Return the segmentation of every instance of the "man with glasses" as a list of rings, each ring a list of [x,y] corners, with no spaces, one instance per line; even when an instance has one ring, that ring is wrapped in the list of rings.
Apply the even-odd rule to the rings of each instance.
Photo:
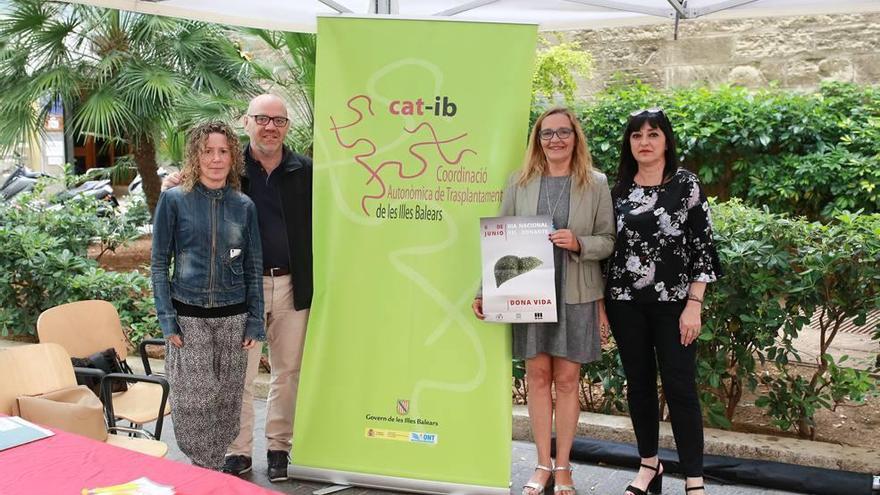
[[[295,406],[306,327],[312,296],[312,241],[311,224],[312,202],[312,163],[310,159],[292,152],[282,143],[290,127],[285,104],[278,96],[265,94],[256,97],[250,103],[244,121],[250,142],[245,151],[245,176],[241,187],[257,206],[263,253],[264,278],[263,282],[266,311],[267,339],[271,371],[265,428],[269,479],[273,482],[286,480]],[[253,382],[258,370],[260,350],[250,351],[242,406],[240,432],[228,451],[224,471],[238,475],[250,471],[254,421],[253,402]]]
[[[252,99],[243,120],[250,142],[244,152],[245,169],[241,189],[256,205],[263,252],[263,283],[265,306],[266,331],[271,371],[265,429],[267,444],[268,476],[271,482],[286,481],[292,435],[294,412],[306,328],[313,291],[312,278],[312,160],[295,153],[283,144],[290,125],[284,101],[275,95],[263,94]],[[254,420],[253,391],[261,354],[260,345],[249,351],[238,435],[228,450],[222,471],[239,476],[251,471]],[[164,180],[163,187],[174,187],[180,180],[179,175],[173,174]]]

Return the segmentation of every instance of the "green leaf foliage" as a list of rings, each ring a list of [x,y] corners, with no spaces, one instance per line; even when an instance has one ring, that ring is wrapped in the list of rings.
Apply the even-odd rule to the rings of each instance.
[[[35,194],[28,194],[0,204],[0,335],[34,335],[38,315],[46,309],[68,302],[91,299],[109,300],[116,307],[127,335],[134,347],[143,337],[159,335],[149,278],[136,272],[120,273],[104,270],[86,254],[90,244],[98,245],[101,255],[139,236],[137,228],[149,222],[149,214],[144,201],[134,202],[125,212],[101,208],[100,201],[92,198],[71,199],[62,204],[54,204]]]
[[[555,100],[560,95],[567,105],[573,105],[577,88],[577,77],[588,79],[592,77],[594,65],[591,55],[583,50],[575,43],[563,43],[552,45],[542,37],[539,41],[542,46],[536,54],[535,65],[532,82],[532,103],[540,102],[544,105]]]
[[[613,179],[618,165],[623,130],[631,111],[661,106],[672,121],[682,166],[698,173],[708,193],[723,200],[738,197],[755,206],[767,205],[774,211],[806,216],[811,219],[828,219],[840,210],[880,212],[880,167],[876,166],[880,157],[880,88],[844,83],[826,83],[814,95],[772,88],[755,91],[737,87],[724,86],[712,89],[703,87],[658,90],[639,83],[618,84],[591,99],[576,104],[596,166]],[[535,106],[533,118],[541,111]]]
[[[814,414],[820,408],[829,409],[846,400],[859,401],[876,388],[876,381],[865,371],[840,367],[846,356],[836,362],[828,352],[841,325],[848,319],[864,322],[864,315],[880,308],[880,249],[880,215],[842,214],[824,224],[748,207],[738,200],[714,204],[712,210],[716,240],[725,275],[708,289],[703,315],[704,324],[699,351],[698,380],[704,390],[703,401],[709,410],[725,410],[727,419],[731,419],[744,390],[758,391],[757,364],[768,363],[778,372],[761,380],[769,390],[755,404],[766,408],[777,426],[783,429],[795,428],[802,437],[815,437]],[[791,364],[806,362],[792,344],[814,313],[819,316],[819,347],[809,351],[819,357],[809,362],[814,370],[807,373]]]

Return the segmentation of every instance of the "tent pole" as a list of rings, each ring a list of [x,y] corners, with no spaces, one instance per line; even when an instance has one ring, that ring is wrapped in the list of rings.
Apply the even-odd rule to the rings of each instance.
[[[384,14],[388,15],[397,13],[397,2],[394,0],[371,0],[370,5],[370,13],[375,14]]]
[[[679,28],[680,16],[677,12],[675,15],[674,28],[674,39],[676,42],[678,38]]]
[[[681,15],[677,10],[675,15],[674,30],[674,40],[677,41],[679,32],[679,26]],[[682,9],[686,8],[687,0],[684,0],[681,5]],[[676,0],[669,0],[674,2]]]

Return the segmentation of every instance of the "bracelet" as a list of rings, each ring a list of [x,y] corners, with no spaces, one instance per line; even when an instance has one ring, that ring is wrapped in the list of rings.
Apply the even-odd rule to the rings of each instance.
[[[703,299],[693,294],[688,294],[687,299],[688,300],[697,302],[701,304],[703,303]]]

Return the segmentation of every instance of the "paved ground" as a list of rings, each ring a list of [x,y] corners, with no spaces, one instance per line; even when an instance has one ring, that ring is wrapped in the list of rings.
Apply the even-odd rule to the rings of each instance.
[[[574,478],[580,494],[618,495],[623,493],[623,489],[633,478],[635,471],[611,466],[573,463],[575,467]],[[256,400],[256,406],[255,457],[254,472],[246,475],[249,480],[259,485],[287,494],[310,494],[329,485],[292,480],[284,483],[270,483],[266,476],[265,439],[262,426],[265,416],[266,400]],[[512,493],[519,494],[522,486],[532,473],[535,462],[535,447],[531,442],[514,441],[512,445],[512,464],[511,471]],[[774,491],[751,486],[723,485],[708,483],[708,493],[715,495],[781,495],[794,492]],[[188,462],[187,458],[179,451],[174,440],[173,421],[168,417],[163,428],[162,440],[169,444],[168,458],[177,461]],[[684,479],[668,476],[664,479],[664,493],[684,494]],[[395,492],[357,488],[351,488],[340,493],[347,495],[368,495],[391,494]],[[256,383],[258,396],[265,396],[267,376],[261,374]],[[134,355],[128,360],[136,372],[142,372],[140,360]],[[24,343],[0,339],[0,348],[18,346]],[[164,362],[160,360],[150,360],[154,371],[162,370]],[[153,430],[153,425],[147,425],[149,430]]]
[[[574,480],[580,494],[622,494],[625,487],[632,480],[635,471],[617,467],[575,463]],[[259,485],[287,494],[307,495],[328,485],[292,480],[282,483],[271,483],[266,476],[265,441],[262,426],[265,416],[266,401],[256,400],[256,422],[254,471],[245,478]],[[514,441],[512,452],[513,465],[511,469],[512,493],[520,493],[521,488],[531,475],[535,461],[535,451],[533,443]],[[728,485],[724,486],[710,483],[707,490],[712,495],[781,495],[794,492],[773,491],[757,487]],[[168,419],[163,429],[162,440],[169,444],[170,451],[167,458],[183,462],[188,462],[187,458],[177,449],[174,439],[172,422]],[[684,494],[684,482],[682,478],[669,476],[664,478],[664,493]],[[345,495],[370,495],[391,494],[395,492],[358,488],[351,488],[338,493]]]

